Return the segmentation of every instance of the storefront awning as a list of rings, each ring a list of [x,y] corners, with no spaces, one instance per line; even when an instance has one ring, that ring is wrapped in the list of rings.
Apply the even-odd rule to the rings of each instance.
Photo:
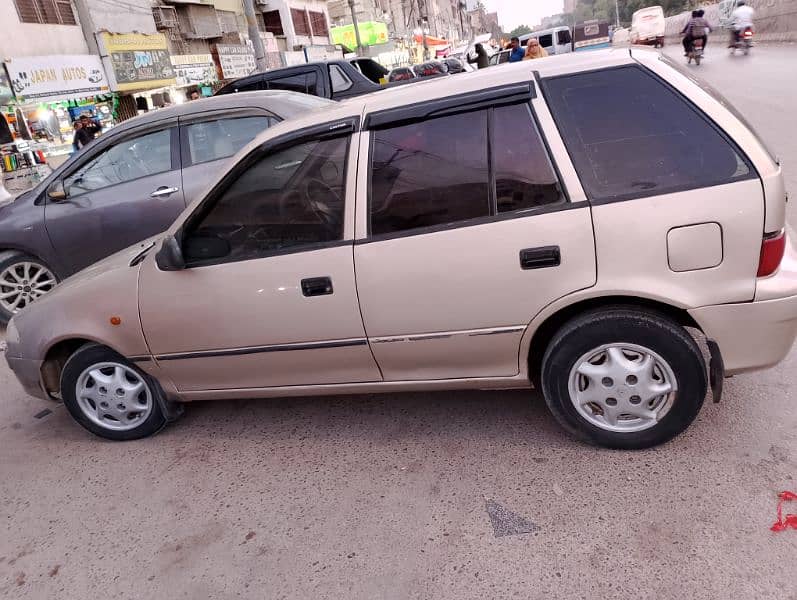
[[[426,44],[429,46],[449,46],[450,42],[444,39],[432,36],[426,35]],[[417,33],[414,37],[415,41],[420,44],[423,44],[423,36]]]

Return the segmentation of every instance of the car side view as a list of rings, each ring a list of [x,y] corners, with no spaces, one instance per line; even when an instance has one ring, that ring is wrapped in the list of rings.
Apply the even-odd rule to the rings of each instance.
[[[85,270],[15,316],[7,328],[7,362],[30,395],[61,399],[75,419],[94,434],[121,441],[151,435],[179,416],[187,403],[200,400],[431,390],[539,388],[558,423],[582,440],[612,448],[643,448],[666,442],[687,428],[699,412],[709,389],[718,402],[724,376],[770,367],[784,358],[797,335],[797,254],[785,236],[785,191],[780,165],[746,123],[722,98],[653,51],[635,48],[558,56],[423,82],[353,99],[270,128],[242,150],[223,175],[161,237],[127,249]]]
[[[118,125],[69,159],[36,187],[12,200],[0,201],[0,323],[6,323],[13,315],[54,288],[57,283],[92,263],[141,240],[163,232],[186,207],[224,168],[225,163],[260,132],[278,122],[326,105],[331,101],[299,94],[275,91],[200,100],[142,115]]]

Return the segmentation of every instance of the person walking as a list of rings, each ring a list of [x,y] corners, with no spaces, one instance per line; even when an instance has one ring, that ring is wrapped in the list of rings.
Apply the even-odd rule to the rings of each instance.
[[[469,56],[467,60],[469,64],[476,64],[478,69],[488,68],[489,64],[489,57],[486,51],[481,43],[477,43],[475,46],[476,57],[472,60]]]
[[[523,60],[529,60],[547,57],[548,55],[547,51],[540,45],[537,38],[531,37],[527,42],[525,54]]]

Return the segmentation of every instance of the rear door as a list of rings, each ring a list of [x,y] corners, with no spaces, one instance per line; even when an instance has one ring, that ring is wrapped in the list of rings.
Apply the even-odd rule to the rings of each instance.
[[[180,118],[180,149],[182,168],[182,185],[187,203],[192,202],[226,167],[230,158],[260,133],[279,121],[272,113],[261,109],[251,108],[247,109],[216,111],[203,113]]]
[[[425,113],[397,110],[370,115],[366,123],[371,132],[362,139],[370,147],[361,149],[359,197],[368,198],[368,210],[359,224],[355,256],[358,291],[366,332],[385,380],[425,380],[518,375],[519,344],[526,326],[540,309],[562,296],[594,284],[596,273],[590,209],[580,196],[577,182],[566,190],[551,161],[534,113],[550,121],[550,114],[538,98],[531,104],[529,91],[518,93],[514,90],[492,90],[488,95],[496,105],[478,105],[467,111],[467,97],[430,103]]]
[[[94,152],[90,145],[85,158],[63,174],[62,180],[67,197],[60,201],[47,200],[45,211],[46,228],[54,247],[70,270],[74,272],[136,242],[164,231],[185,208],[179,165],[177,121],[173,119],[114,136],[114,142]]]

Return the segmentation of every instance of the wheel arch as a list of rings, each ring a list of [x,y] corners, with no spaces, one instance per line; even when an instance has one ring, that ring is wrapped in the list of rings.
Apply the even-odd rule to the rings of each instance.
[[[14,244],[2,243],[4,244],[0,244],[0,260],[3,254],[7,253],[11,254],[14,253],[28,256],[40,262],[50,270],[56,277],[59,283],[64,279],[63,275],[48,261],[42,258],[40,254],[31,248],[21,246]]]
[[[663,314],[669,317],[681,326],[702,330],[686,309],[655,299],[631,295],[615,294],[610,295],[581,298],[542,312],[530,324],[522,341],[521,356],[526,355],[527,373],[535,388],[539,389],[539,376],[543,358],[549,343],[558,330],[568,321],[584,311],[618,306],[645,309]]]
[[[84,337],[72,336],[60,339],[52,343],[44,353],[45,357],[41,366],[41,382],[46,393],[52,397],[60,393],[60,381],[64,366],[71,356],[80,348],[88,344],[95,344],[106,347],[115,352],[119,353],[117,349],[101,341]]]

